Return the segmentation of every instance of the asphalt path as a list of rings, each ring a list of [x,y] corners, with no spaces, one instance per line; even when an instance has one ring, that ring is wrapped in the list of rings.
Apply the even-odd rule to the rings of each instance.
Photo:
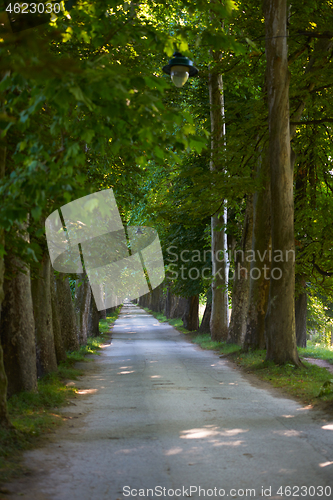
[[[161,323],[136,305],[125,305],[114,327],[111,344],[106,346],[94,363],[84,363],[86,375],[78,381],[79,394],[62,413],[69,420],[40,448],[25,453],[25,464],[31,473],[6,487],[11,493],[0,498],[42,500],[118,500],[138,498],[152,499],[205,498],[333,499],[333,421],[322,413],[314,412],[299,404],[253,382],[230,363],[211,351],[204,351],[189,342],[186,337],[167,324]]]

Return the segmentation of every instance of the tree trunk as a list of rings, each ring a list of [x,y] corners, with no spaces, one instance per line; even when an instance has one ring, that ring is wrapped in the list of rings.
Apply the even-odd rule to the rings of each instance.
[[[264,349],[266,345],[265,326],[265,317],[267,311],[270,281],[271,259],[271,231],[270,208],[270,185],[269,174],[268,151],[263,151],[263,159],[259,161],[257,175],[262,181],[264,188],[255,193],[253,200],[253,219],[252,242],[252,250],[253,260],[250,264],[250,279],[249,304],[246,327],[246,331],[243,343],[243,348],[246,352],[249,349]]]
[[[307,338],[306,336],[307,330],[306,332],[307,318],[307,293],[306,292],[299,294],[295,302],[295,312],[296,334],[296,342],[298,347],[306,347]]]
[[[194,331],[198,330],[199,326],[199,295],[188,297],[185,311],[182,318],[184,328],[190,331]]]
[[[166,297],[165,306],[165,315],[167,319],[171,318],[172,299],[172,296],[171,289],[170,285],[167,285]]]
[[[53,371],[57,371],[57,364],[52,325],[52,306],[51,301],[50,278],[51,266],[48,252],[44,252],[42,257],[41,266],[38,270],[37,277],[31,281],[31,289],[34,314],[37,358],[37,372],[38,376],[42,376]]]
[[[74,309],[68,277],[64,277],[64,275],[59,273],[56,277],[56,293],[58,305],[61,333],[64,345],[66,351],[75,351],[79,350],[78,334]]]
[[[88,327],[88,336],[95,337],[99,336],[100,332],[99,329],[99,319],[100,317],[93,294],[91,294],[90,308],[89,312]]]
[[[281,252],[283,257],[283,262],[274,262],[275,274],[271,273],[268,308],[266,317],[267,351],[266,359],[271,360],[278,364],[294,363],[297,367],[300,363],[296,346],[295,321],[295,295],[294,228],[293,171],[291,164],[289,109],[289,83],[287,37],[287,9],[286,0],[267,0],[265,6],[265,27],[267,71],[267,90],[269,133],[269,151],[271,194],[272,253]]]
[[[163,287],[163,284],[161,284],[150,292],[151,298],[150,305],[150,309],[155,312],[160,312],[160,303],[161,295]]]
[[[98,293],[99,297],[98,298],[97,304],[99,302],[103,304],[105,304],[103,292],[103,286],[101,285],[94,287],[94,293]],[[99,311],[99,319],[103,319],[106,320],[106,311],[107,310],[103,309]],[[92,294],[93,296],[93,293]]]
[[[171,318],[181,318],[183,315],[185,311],[187,303],[187,299],[183,297],[179,297],[175,296],[176,300],[175,307],[172,309],[171,314]]]
[[[7,404],[7,387],[8,383],[7,378],[5,371],[3,356],[3,350],[0,344],[0,426],[8,428],[11,427],[8,415]],[[0,253],[0,337],[1,335],[1,317],[2,303],[4,299],[3,280],[4,282],[4,261],[1,251]],[[0,143],[0,180],[4,177],[5,171],[6,151],[6,147]],[[5,243],[4,232],[2,228],[0,228],[0,250],[4,247]]]
[[[246,253],[251,249],[252,242],[253,222],[253,196],[248,196],[246,202],[246,206],[243,231],[241,245],[241,251],[236,251],[235,264],[235,270],[233,279],[232,310],[228,335],[228,343],[242,344],[246,333],[247,317],[249,304],[250,282],[250,263]]]
[[[211,289],[209,289],[207,293],[207,300],[202,321],[199,328],[199,332],[206,333],[210,333],[210,320],[212,305],[212,298]]]
[[[56,296],[56,288],[55,277],[51,268],[50,285],[51,295],[52,317],[52,326],[54,341],[57,362],[58,364],[63,361],[67,359],[66,351],[64,345],[63,339],[62,338],[60,321],[58,308]]]
[[[91,297],[91,289],[86,273],[82,273],[84,274],[79,275],[76,281],[75,290],[75,307],[76,319],[78,328],[79,336],[79,341],[80,345],[84,345],[87,343],[88,331],[89,314]],[[105,318],[102,319],[106,319],[106,311],[104,309]]]
[[[228,280],[227,249],[225,226],[227,222],[225,204],[223,203],[222,213],[215,215],[211,218],[212,273],[213,277],[212,286],[212,307],[210,323],[211,338],[218,341],[227,339],[228,331],[228,296],[227,292]],[[220,53],[213,55],[217,66],[211,72],[209,78],[210,109],[211,123],[211,154],[210,169],[212,172],[223,170],[223,153],[225,145],[224,103],[223,94],[223,84],[222,77],[219,73],[218,63],[220,58]]]
[[[35,339],[35,328],[31,290],[30,272],[26,265],[15,256],[12,255],[7,248],[7,254],[5,258],[5,267],[10,278],[4,280],[4,289],[5,297],[2,306],[0,331],[2,344],[5,369],[8,380],[8,396],[23,391],[37,391],[37,385],[36,352]]]
[[[106,320],[106,310],[104,309],[105,310],[100,310],[99,313],[99,319],[104,320]]]

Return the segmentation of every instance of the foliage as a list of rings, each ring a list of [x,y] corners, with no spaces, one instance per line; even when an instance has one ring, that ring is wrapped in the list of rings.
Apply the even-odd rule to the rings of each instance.
[[[307,329],[313,340],[319,342],[328,347],[331,345],[331,339],[333,326],[332,313],[332,303],[328,301],[326,297],[317,292],[316,294],[308,294],[307,319]]]

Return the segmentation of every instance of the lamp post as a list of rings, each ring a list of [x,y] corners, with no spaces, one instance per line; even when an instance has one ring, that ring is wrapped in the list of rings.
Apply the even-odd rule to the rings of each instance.
[[[175,52],[172,59],[169,62],[169,64],[163,67],[163,72],[167,74],[171,75],[171,79],[176,87],[180,88],[184,86],[187,81],[189,77],[193,77],[197,75],[199,71],[194,65],[194,63],[188,58],[184,56],[179,52]]]

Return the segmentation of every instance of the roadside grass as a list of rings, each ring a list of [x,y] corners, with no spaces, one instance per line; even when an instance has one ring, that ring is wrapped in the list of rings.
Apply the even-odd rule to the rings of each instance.
[[[333,391],[328,383],[333,377],[326,369],[303,361],[304,368],[297,368],[291,364],[287,364],[279,367],[272,362],[265,361],[266,354],[266,350],[250,351],[247,353],[243,353],[240,346],[223,342],[212,341],[209,334],[204,334],[196,332],[189,332],[182,327],[183,323],[181,319],[176,319],[168,320],[163,314],[154,312],[146,308],[144,309],[160,321],[168,322],[178,330],[187,334],[190,340],[204,349],[213,350],[223,357],[227,357],[231,361],[235,363],[246,372],[253,374],[260,379],[272,385],[273,387],[281,389],[286,394],[298,400],[303,403],[314,407],[326,409],[332,412],[333,406]],[[317,344],[312,344],[309,342],[307,348],[299,349],[299,353],[301,357],[311,357],[323,359],[333,363],[333,349],[324,347]],[[323,390],[323,387],[326,382],[327,390]]]
[[[77,388],[65,384],[70,380],[75,380],[85,372],[74,367],[76,362],[86,362],[91,360],[84,358],[88,354],[99,354],[102,345],[109,337],[110,328],[119,315],[120,307],[112,314],[107,316],[107,320],[100,320],[100,337],[89,337],[86,346],[81,346],[79,351],[67,353],[67,360],[59,365],[57,371],[46,375],[38,380],[38,389],[37,393],[23,392],[14,395],[8,399],[8,412],[13,428],[8,430],[0,427],[0,482],[2,483],[24,472],[20,460],[22,451],[29,449],[36,445],[41,437],[55,430],[66,419],[56,410],[69,403],[68,399],[76,397]]]
[[[324,346],[320,344],[309,341],[307,341],[307,347],[305,348],[298,348],[299,352],[302,357],[309,357],[326,360],[327,361],[332,364],[333,364],[333,346],[327,347],[329,346]]]

